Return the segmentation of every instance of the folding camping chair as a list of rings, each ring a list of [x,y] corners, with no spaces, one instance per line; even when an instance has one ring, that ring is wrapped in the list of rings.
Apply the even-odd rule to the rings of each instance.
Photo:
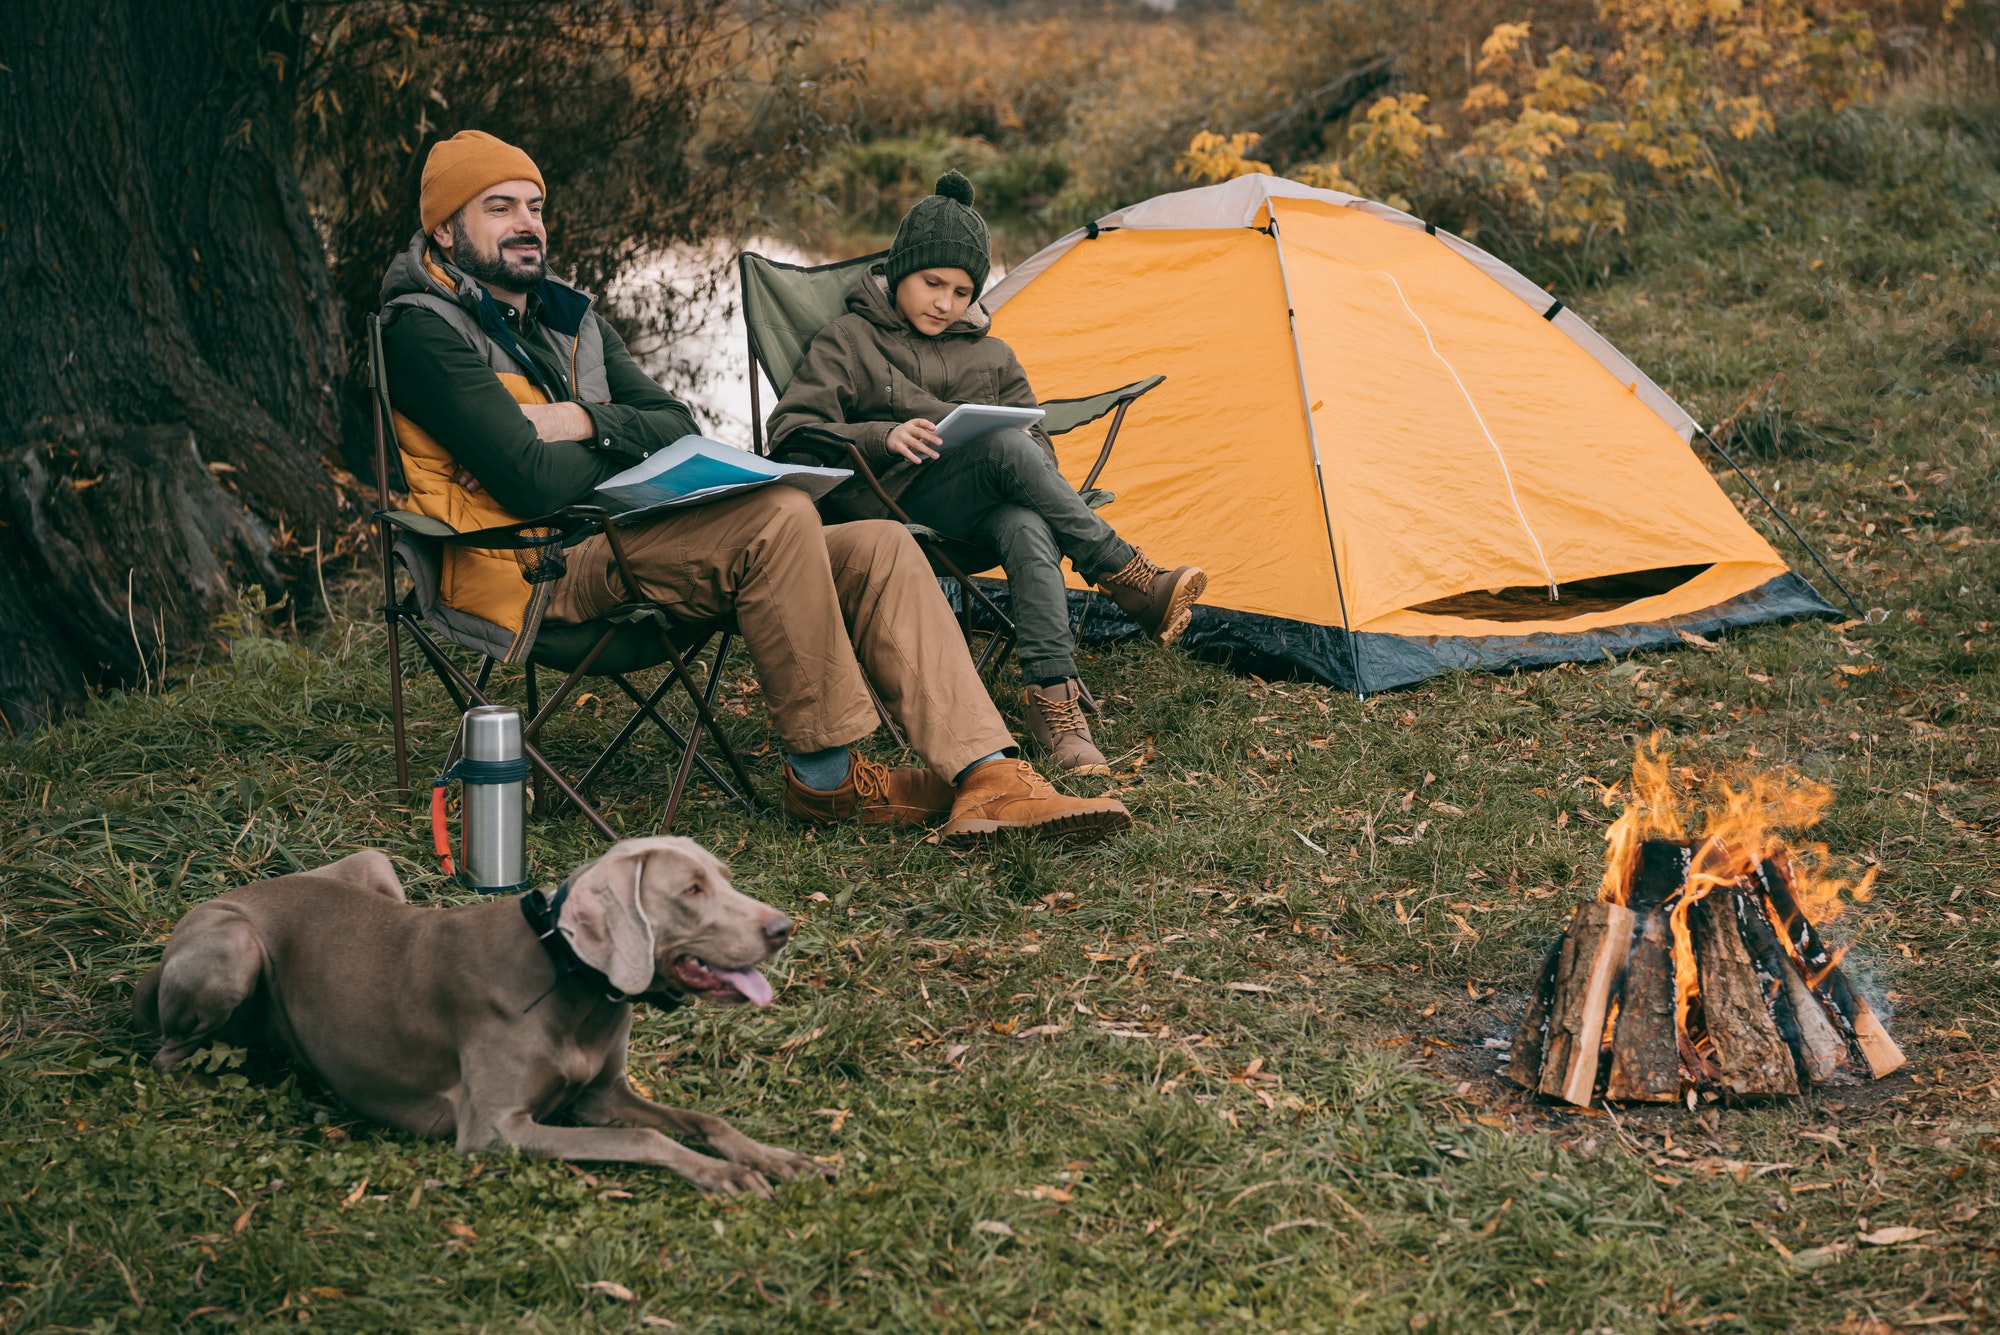
[[[753,439],[759,453],[766,452],[757,372],[759,368],[780,397],[802,363],[813,339],[826,324],[845,313],[845,297],[862,270],[887,255],[886,251],[821,266],[802,267],[774,261],[753,252],[744,252],[739,259],[743,311],[752,370],[750,380]],[[831,433],[812,433],[811,444],[834,457],[844,449],[846,462],[864,480],[890,515],[911,532],[940,576],[956,582],[958,607],[969,646],[974,633],[973,608],[976,602],[995,627],[975,664],[980,671],[1001,658],[1016,634],[1013,623],[965,572],[987,570],[999,565],[998,553],[977,544],[954,540],[912,520],[887,493],[854,443]],[[1101,449],[1078,491],[1092,510],[1110,504],[1115,493],[1096,488],[1131,404],[1164,381],[1164,376],[1154,376],[1086,398],[1043,400],[1045,431],[1052,436],[1067,433],[1115,412]]]
[[[544,815],[554,807],[548,787],[577,808],[608,840],[621,837],[586,797],[593,783],[648,720],[662,732],[680,756],[659,832],[669,833],[695,767],[729,797],[756,812],[757,798],[750,776],[714,716],[714,704],[734,632],[726,621],[684,621],[656,602],[636,599],[587,624],[543,623],[522,663],[525,703],[524,752],[542,780],[535,784],[536,811]],[[604,508],[578,505],[517,523],[462,533],[441,520],[392,507],[387,437],[394,428],[379,320],[369,316],[369,358],[379,500],[378,521],[384,584],[382,614],[389,630],[388,655],[398,791],[406,802],[410,796],[400,638],[406,631],[460,712],[475,704],[494,704],[488,693],[499,657],[440,597],[445,551],[455,546],[551,556],[593,534],[604,533],[627,590],[638,591],[618,528]],[[634,704],[632,715],[574,783],[563,775],[538,745],[545,728],[587,675],[609,680]],[[695,714],[683,733],[659,709],[677,682],[685,691]],[[481,655],[473,676],[456,664],[439,640]],[[545,702],[540,697],[538,667],[566,674]],[[735,785],[699,751],[705,736],[711,740],[736,781]],[[689,666],[711,641],[716,645],[700,687]],[[647,692],[632,680],[633,674],[665,665],[666,675]],[[441,770],[459,758],[457,737]],[[399,568],[410,586],[398,592]]]

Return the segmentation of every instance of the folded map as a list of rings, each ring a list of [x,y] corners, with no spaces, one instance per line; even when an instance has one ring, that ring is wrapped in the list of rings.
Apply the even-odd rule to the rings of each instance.
[[[816,501],[852,475],[851,470],[820,467],[768,460],[741,448],[691,434],[598,485],[596,490],[623,516],[642,511],[687,507],[708,503],[739,492],[779,483],[800,488]]]

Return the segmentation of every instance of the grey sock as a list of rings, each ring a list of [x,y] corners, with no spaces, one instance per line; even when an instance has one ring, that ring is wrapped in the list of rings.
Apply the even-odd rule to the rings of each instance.
[[[848,746],[841,746],[810,753],[789,753],[787,760],[794,774],[801,783],[814,790],[824,792],[835,790],[846,780],[850,769],[850,754]]]
[[[973,770],[988,763],[1006,758],[1007,753],[1003,751],[994,753],[976,760],[964,768],[953,780],[954,785],[962,783]]]

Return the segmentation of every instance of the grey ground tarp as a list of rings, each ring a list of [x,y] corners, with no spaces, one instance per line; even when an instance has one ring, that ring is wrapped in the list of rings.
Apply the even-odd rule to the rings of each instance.
[[[1715,607],[1665,621],[1632,623],[1565,635],[1541,633],[1518,636],[1412,637],[1365,633],[1353,637],[1360,675],[1357,686],[1355,655],[1344,630],[1242,612],[1200,607],[1178,646],[1196,657],[1268,678],[1299,678],[1370,693],[1410,685],[1452,670],[1505,671],[1592,660],[1677,645],[1681,631],[1708,637],[1752,625],[1815,618],[1838,619],[1840,614],[1797,574],[1785,574]],[[1139,635],[1139,630],[1109,599],[1093,592],[1069,591],[1072,626],[1081,623],[1084,643],[1099,644]],[[1008,585],[1002,580],[977,581],[1003,612],[1008,606]],[[957,610],[955,584],[943,580],[947,598]],[[975,626],[983,611],[974,603]]]

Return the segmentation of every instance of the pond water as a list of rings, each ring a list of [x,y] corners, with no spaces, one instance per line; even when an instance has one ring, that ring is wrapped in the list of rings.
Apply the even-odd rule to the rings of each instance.
[[[744,249],[784,263],[807,266],[831,262],[836,257],[804,251],[772,237],[755,237],[743,242],[717,242],[675,247],[622,281],[613,292],[623,303],[644,308],[665,302],[676,312],[680,330],[670,346],[634,354],[642,367],[692,406],[705,434],[747,448],[751,445],[750,367],[735,258]],[[776,400],[770,385],[759,372],[759,403],[767,418]],[[989,289],[1005,275],[1005,267],[995,263],[986,284]]]

